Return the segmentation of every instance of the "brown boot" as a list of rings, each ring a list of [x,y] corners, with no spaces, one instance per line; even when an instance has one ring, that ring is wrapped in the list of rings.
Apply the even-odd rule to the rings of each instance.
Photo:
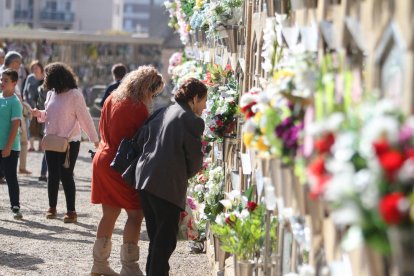
[[[105,275],[109,276],[120,275],[114,271],[109,265],[108,259],[110,255],[111,251],[112,244],[110,239],[106,238],[100,238],[95,241],[93,249],[93,259],[94,257],[93,265],[91,271],[91,276]]]
[[[146,275],[141,270],[138,263],[139,257],[139,248],[136,244],[130,243],[126,243],[121,246],[121,258],[122,268],[120,274],[122,276],[142,275]]]

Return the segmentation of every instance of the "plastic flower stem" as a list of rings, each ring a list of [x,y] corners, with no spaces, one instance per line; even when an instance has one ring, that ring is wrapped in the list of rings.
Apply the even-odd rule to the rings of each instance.
[[[325,94],[325,99],[327,110],[327,114],[324,115],[326,115],[330,114],[334,111],[335,99],[335,88],[334,83],[333,81],[329,81],[325,86],[326,96]]]
[[[315,109],[316,117],[317,121],[321,120],[323,117],[324,112],[323,96],[320,90],[315,93]]]
[[[352,101],[352,79],[353,81],[352,72],[350,71],[346,71],[344,74],[344,110],[346,111],[351,107]]]

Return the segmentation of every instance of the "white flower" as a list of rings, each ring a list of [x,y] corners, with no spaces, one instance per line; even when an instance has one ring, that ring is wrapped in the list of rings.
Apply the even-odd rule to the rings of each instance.
[[[215,219],[215,223],[222,226],[223,224],[224,226],[225,222],[224,214],[220,214],[218,215],[217,215]]]
[[[229,200],[233,202],[238,201],[240,201],[241,197],[241,192],[238,190],[233,190],[229,193],[226,193],[227,196]]]
[[[342,207],[332,210],[331,213],[331,217],[334,223],[337,225],[345,226],[357,224],[361,223],[362,219],[359,207],[357,206],[356,206],[354,202],[347,202],[344,204],[340,206]]]
[[[249,217],[250,215],[249,211],[245,209],[244,208],[240,214],[240,218],[242,219],[245,219]]]
[[[224,207],[224,208],[229,209],[233,208],[232,207],[232,202],[233,204],[232,200],[227,199],[224,199],[219,201]]]
[[[312,276],[316,275],[315,273],[315,269],[310,265],[305,264],[301,265],[300,264],[298,271],[299,269],[299,276]]]
[[[398,178],[401,182],[406,183],[412,185],[412,184],[414,180],[414,160],[412,159],[407,159],[401,168],[398,173]]]

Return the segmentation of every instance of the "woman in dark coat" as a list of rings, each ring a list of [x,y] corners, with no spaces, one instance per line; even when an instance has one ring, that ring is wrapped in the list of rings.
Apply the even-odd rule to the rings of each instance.
[[[176,103],[161,111],[145,125],[138,144],[143,145],[143,152],[138,162],[136,172],[136,184],[140,196],[150,242],[146,268],[147,275],[161,276],[168,275],[169,269],[168,261],[176,246],[177,240],[178,225],[180,212],[185,209],[186,194],[188,185],[188,179],[195,175],[202,166],[203,159],[201,137],[204,130],[204,121],[199,117],[206,106],[207,94],[207,88],[202,82],[194,78],[189,78],[180,88],[175,97]]]

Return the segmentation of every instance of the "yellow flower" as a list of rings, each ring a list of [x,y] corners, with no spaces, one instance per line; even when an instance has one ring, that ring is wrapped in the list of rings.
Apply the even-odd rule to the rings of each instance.
[[[243,141],[246,146],[247,147],[251,147],[251,144],[254,137],[254,133],[250,132],[247,132],[243,134]]]
[[[203,0],[196,0],[196,7],[200,9],[202,8],[203,4]]]
[[[259,111],[254,115],[254,121],[256,124],[257,125],[259,124],[262,114],[262,113],[263,112]]]
[[[189,32],[190,32],[191,28],[191,25],[189,24],[187,25],[186,26],[186,31]]]
[[[260,151],[268,151],[269,147],[264,143],[263,137],[259,137],[256,143],[256,148]]]
[[[293,75],[295,74],[291,71],[284,70],[280,70],[280,71],[275,72],[273,76],[273,79],[276,80],[280,78],[283,78],[295,76]]]

